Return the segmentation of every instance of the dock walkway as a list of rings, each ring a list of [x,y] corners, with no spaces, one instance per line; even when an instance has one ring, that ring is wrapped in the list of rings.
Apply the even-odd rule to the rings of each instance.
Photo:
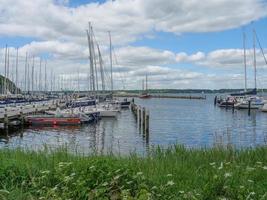
[[[58,100],[52,100],[50,101],[41,103],[31,104],[16,106],[9,106],[2,108],[0,108],[0,122],[7,124],[10,120],[19,119],[21,120],[22,119],[26,116],[30,114],[35,113],[42,112],[55,109],[64,105],[66,105]]]

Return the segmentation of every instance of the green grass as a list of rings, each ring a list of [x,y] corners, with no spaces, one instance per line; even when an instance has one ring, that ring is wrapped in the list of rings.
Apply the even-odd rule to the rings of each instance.
[[[142,200],[149,199],[201,199],[205,200],[228,199],[267,199],[267,147],[262,147],[254,149],[237,150],[229,149],[215,149],[189,150],[179,146],[173,146],[166,150],[158,148],[151,151],[147,157],[140,157],[136,155],[132,155],[125,157],[110,155],[98,155],[85,156],[69,154],[65,148],[60,149],[52,152],[44,151],[36,152],[17,149],[13,150],[4,149],[0,150],[0,199],[14,199],[18,200],[27,199],[98,199],[138,199]]]

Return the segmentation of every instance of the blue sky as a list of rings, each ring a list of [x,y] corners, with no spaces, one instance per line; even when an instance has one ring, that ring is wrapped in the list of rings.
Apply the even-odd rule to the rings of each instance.
[[[154,88],[243,88],[243,40],[242,35],[244,30],[247,36],[248,60],[248,75],[250,80],[253,75],[252,60],[252,48],[253,41],[252,28],[256,30],[265,52],[267,45],[267,1],[255,0],[237,0],[233,2],[229,0],[220,1],[190,2],[183,0],[172,1],[168,0],[150,0],[146,1],[136,0],[127,1],[123,0],[108,1],[86,0],[41,0],[37,1],[29,0],[27,4],[20,0],[15,0],[13,9],[10,8],[7,0],[0,7],[4,20],[0,19],[0,44],[2,52],[6,44],[12,49],[18,47],[23,56],[27,50],[31,56],[38,56],[44,59],[49,59],[49,67],[57,74],[57,78],[68,77],[73,79],[78,67],[85,78],[88,65],[87,44],[84,31],[87,27],[88,20],[92,22],[96,37],[102,49],[105,62],[109,64],[108,55],[108,44],[107,31],[111,31],[113,43],[118,62],[114,67],[116,77],[125,77],[126,88],[131,89],[139,88],[145,74],[149,74],[150,86]],[[258,76],[262,86],[267,88],[267,75],[266,65],[257,44]],[[119,89],[122,83],[115,80],[115,86]],[[87,88],[86,79],[83,87]],[[44,6],[48,9],[38,10]],[[118,71],[124,71],[123,76]],[[110,67],[106,64],[106,68]]]

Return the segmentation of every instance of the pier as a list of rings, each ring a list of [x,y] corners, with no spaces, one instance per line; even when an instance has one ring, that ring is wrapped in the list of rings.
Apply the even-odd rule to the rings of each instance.
[[[139,128],[139,132],[143,134],[143,137],[145,140],[147,144],[149,141],[149,133],[150,128],[149,124],[150,120],[150,114],[148,109],[144,107],[142,107],[134,103],[134,101],[132,101],[131,105],[131,109],[134,115],[137,122],[138,128]]]
[[[9,106],[1,108],[0,109],[0,123],[6,128],[13,125],[12,121],[18,121],[22,124],[23,124],[26,116],[32,114],[36,113],[40,113],[51,110],[55,110],[57,107],[61,107],[65,106],[65,103],[59,100],[49,100],[51,101],[42,102],[44,103],[29,104],[17,106]]]
[[[177,99],[190,99],[201,100],[205,100],[206,98],[206,96],[194,96],[188,95],[190,96],[183,95],[185,96],[181,95],[177,96],[178,95],[167,95],[163,94],[163,95],[150,94],[150,97],[153,98],[160,98]],[[138,97],[141,95],[137,94],[114,94],[114,97],[127,97],[129,98],[134,97]]]

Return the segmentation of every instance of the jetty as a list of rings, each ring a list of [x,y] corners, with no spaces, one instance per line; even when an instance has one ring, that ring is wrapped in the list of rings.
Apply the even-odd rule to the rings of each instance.
[[[17,106],[9,106],[1,108],[0,109],[0,123],[5,127],[7,127],[11,125],[23,124],[25,120],[25,117],[28,115],[36,113],[40,113],[51,110],[55,110],[56,108],[65,106],[65,102],[60,100],[50,100],[50,101],[35,103],[37,104],[29,104]],[[18,123],[14,123],[14,121],[20,122]]]
[[[156,94],[150,94],[150,98],[160,98],[177,99],[188,99],[205,100],[206,98],[206,96],[199,96],[183,95],[170,95],[160,94],[162,95]],[[129,97],[127,98],[139,97],[140,95],[135,93],[133,94],[128,93],[126,94],[115,94],[112,96],[117,97],[126,97],[124,98]]]

